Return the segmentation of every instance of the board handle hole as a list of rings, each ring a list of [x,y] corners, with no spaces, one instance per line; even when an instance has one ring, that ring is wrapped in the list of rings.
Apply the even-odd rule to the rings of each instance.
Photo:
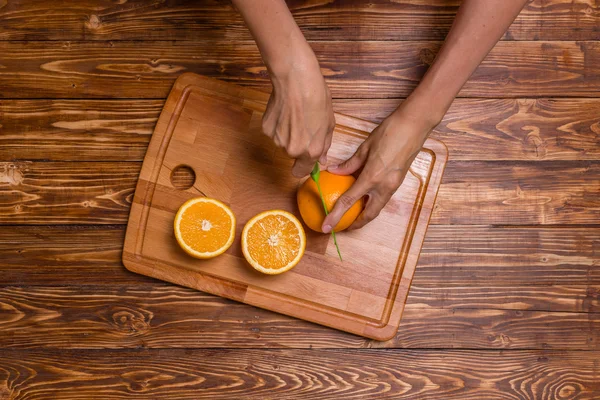
[[[174,187],[179,190],[187,190],[191,188],[194,184],[196,180],[196,176],[194,170],[190,167],[186,165],[180,165],[173,169],[170,179],[173,186]]]

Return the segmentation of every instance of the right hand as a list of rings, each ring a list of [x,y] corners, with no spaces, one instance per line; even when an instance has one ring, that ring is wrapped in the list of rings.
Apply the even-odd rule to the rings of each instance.
[[[292,62],[289,67],[282,73],[275,73],[270,70],[273,89],[262,123],[263,132],[272,139],[277,146],[285,149],[289,156],[296,160],[291,173],[297,177],[303,177],[310,173],[316,161],[326,164],[326,155],[331,143],[335,123],[330,92],[320,71],[319,64],[311,50],[309,55],[300,58],[298,62]]]

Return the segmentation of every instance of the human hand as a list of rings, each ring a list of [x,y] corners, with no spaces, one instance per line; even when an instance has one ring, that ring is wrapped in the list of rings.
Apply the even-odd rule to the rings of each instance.
[[[310,49],[308,54],[304,55],[283,72],[271,72],[273,88],[262,123],[263,132],[272,139],[277,146],[285,149],[289,156],[296,160],[292,172],[294,176],[301,177],[308,175],[317,160],[324,164],[326,163],[326,155],[331,143],[335,123],[330,92],[321,73],[317,60]]]
[[[273,85],[273,90],[263,117],[262,131],[273,140],[277,146],[284,148],[289,155],[296,160],[292,172],[297,177],[308,175],[316,161],[326,162],[326,154],[330,146],[335,123],[330,93],[322,75],[315,55],[296,23],[284,0],[233,0],[234,5],[238,8],[255,40],[268,71]]]
[[[322,230],[326,233],[330,232],[349,208],[364,195],[368,197],[365,208],[349,229],[359,229],[378,216],[381,211],[402,183],[409,168],[421,149],[428,135],[439,121],[433,121],[420,115],[420,112],[410,111],[416,107],[401,107],[382,122],[361,145],[352,157],[337,166],[326,168],[332,173],[342,175],[352,174],[362,168],[360,175],[352,187],[338,199],[333,209],[323,222]]]

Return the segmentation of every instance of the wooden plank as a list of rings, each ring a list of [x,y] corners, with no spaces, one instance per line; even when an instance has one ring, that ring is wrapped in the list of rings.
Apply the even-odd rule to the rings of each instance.
[[[160,282],[127,271],[121,264],[121,250],[124,238],[124,230],[120,226],[97,227],[93,226],[35,227],[10,226],[0,228],[0,255],[2,270],[0,285],[15,286],[76,286],[88,284],[114,286],[149,284],[160,286]],[[522,310],[578,312],[600,312],[600,275],[594,278],[595,268],[589,267],[578,276],[588,284],[573,285],[569,283],[572,275],[565,278],[557,274],[547,275],[558,268],[555,264],[548,265],[547,271],[541,271],[529,263],[525,269],[517,263],[519,269],[531,272],[526,276],[507,275],[513,280],[508,288],[504,279],[498,282],[495,278],[491,286],[480,280],[475,282],[463,274],[458,282],[454,275],[455,268],[450,260],[460,257],[467,257],[471,249],[469,243],[452,253],[448,252],[442,257],[432,258],[427,242],[409,295],[408,304],[413,307],[503,309]],[[479,271],[501,275],[498,271],[516,265],[507,259],[503,265],[473,268]],[[428,237],[438,237],[442,226],[433,226]],[[560,232],[563,243],[569,236],[568,228]],[[460,226],[461,230],[452,230],[454,234],[466,233],[471,230]],[[510,253],[514,259],[520,258],[519,248]],[[564,245],[563,253],[577,251]],[[587,263],[600,262],[600,254]],[[504,235],[504,242],[515,235],[511,234]],[[556,285],[544,283],[553,278]],[[507,254],[498,254],[499,257],[511,257]],[[533,280],[543,276],[541,283]],[[228,306],[229,302],[223,300],[223,307]],[[431,275],[432,268],[438,275]],[[539,252],[532,255],[541,258]],[[577,258],[586,259],[578,253]],[[502,235],[498,232],[498,241]],[[438,262],[428,263],[432,259]],[[216,299],[209,300],[218,303]]]
[[[449,162],[438,195],[431,222],[435,224],[490,224],[513,225],[542,224],[597,224],[600,219],[600,163],[588,161],[580,162],[490,162],[459,162]]]
[[[459,286],[470,284],[478,286],[515,285],[579,285],[596,284],[600,279],[600,229],[596,227],[539,226],[535,227],[525,227],[441,226],[431,225],[428,230],[414,279],[422,284],[444,286],[450,285]]]
[[[16,226],[0,226],[0,285],[22,286],[41,285],[61,286],[89,284],[115,286],[154,283],[158,285],[159,281],[126,271],[122,264],[121,259],[126,227],[122,225],[48,226]]]
[[[457,308],[436,308],[414,303],[407,305],[399,330],[394,338],[386,342],[377,342],[300,320],[179,287],[138,285],[129,287],[80,286],[76,287],[0,287],[1,320],[0,348],[136,348],[141,346],[150,348],[267,347],[366,347],[441,348],[572,349],[600,350],[600,312],[559,312],[520,310]],[[598,306],[598,286],[595,299],[588,300]],[[510,297],[511,293],[508,287],[505,293]]]
[[[533,285],[526,281],[520,282],[515,286],[497,286],[495,282],[491,282],[488,286],[477,286],[465,281],[465,286],[446,286],[441,278],[437,285],[420,285],[418,280],[414,280],[410,290],[408,304],[412,309],[422,308],[465,309],[553,311],[564,312],[600,312],[600,285],[569,286],[559,282],[554,285],[543,286]]]
[[[597,362],[600,352],[522,351],[499,351],[361,350],[323,351],[271,350],[230,350],[90,351],[35,351],[19,352],[0,350],[0,393],[11,399],[55,399],[105,398],[116,399],[145,398],[176,399],[324,399],[405,399],[438,398],[467,400],[487,398],[526,399],[593,399],[600,396],[600,389]]]
[[[409,298],[411,304],[425,303],[437,307],[473,307],[476,301],[479,308],[528,309],[545,311],[598,311],[594,288],[600,285],[600,227],[517,227],[499,228],[479,226],[457,226],[431,225],[426,235]],[[4,226],[0,227],[0,286],[75,286],[88,284],[113,286],[134,285],[157,281],[129,272],[121,264],[121,252],[124,240],[125,226]]]
[[[579,312],[600,312],[600,270],[593,266],[600,263],[600,229],[572,228],[553,229],[541,228],[495,228],[460,226],[432,226],[429,230],[407,303],[412,307],[461,308]],[[92,283],[98,286],[130,286],[150,283],[160,287],[160,282],[127,271],[121,264],[121,251],[124,239],[124,228],[120,226],[53,226],[45,227],[5,226],[0,229],[0,257],[2,269],[1,286],[77,286]],[[224,307],[230,304],[223,300]]]
[[[239,15],[228,0],[215,0],[166,2],[158,0],[130,0],[126,2],[114,2],[107,0],[62,1],[61,7],[57,8],[42,0],[29,1],[19,0],[0,4],[0,40],[160,40],[167,38],[172,40],[219,39],[225,37],[231,40],[251,40],[250,36]],[[325,1],[287,0],[296,21],[309,40],[443,40],[453,22],[460,0],[404,0],[391,2],[383,0]],[[600,40],[600,5],[584,0],[568,2],[560,0],[533,0],[527,5],[505,35],[504,40]]]
[[[368,339],[307,322],[188,289],[173,286],[159,287],[136,285],[131,287],[29,287],[25,288],[7,287],[0,289],[0,348],[99,348],[230,347],[273,347],[290,346],[307,348],[314,345],[321,347],[363,347]]]
[[[0,82],[3,98],[165,98],[178,74],[186,71],[218,78],[268,91],[271,85],[254,41],[235,42],[225,39],[220,41],[171,42],[0,42],[1,65]],[[491,52],[464,87],[459,96],[492,98],[564,96],[597,97],[600,83],[600,42],[500,42]],[[405,98],[415,88],[441,45],[437,42],[333,42],[311,42],[334,98]]]
[[[547,348],[564,349],[598,349],[600,341],[600,313],[583,313],[477,309],[428,309],[407,307],[403,321],[395,338],[388,342],[373,344],[379,347],[427,348],[497,348],[524,349],[529,348],[542,349]]]
[[[106,224],[123,223],[127,220],[130,206],[142,163],[97,162],[93,163],[49,162],[24,162],[0,163],[0,223],[9,224],[67,224],[81,222],[85,224]]]
[[[381,352],[369,351],[320,352],[268,351],[240,351],[238,359],[232,351],[172,351],[148,351],[106,352],[105,357],[97,352],[27,352],[27,358],[20,359],[12,352],[4,352],[0,367],[14,385],[3,390],[14,398],[81,398],[130,398],[137,395],[174,399],[202,398],[219,399],[241,398],[248,399],[285,398],[356,399],[372,396],[379,399],[442,396],[446,398],[475,399],[496,394],[503,397],[520,398],[525,395],[541,396],[547,394],[552,398],[566,387],[565,392],[586,400],[596,393],[593,353],[569,354],[561,352],[540,352],[530,351],[503,353],[495,352],[454,351],[446,355],[442,352],[408,351]],[[493,376],[486,373],[486,366],[510,373]],[[574,388],[571,380],[563,381],[563,376],[568,372],[578,377]],[[449,374],[447,355],[457,358]],[[526,385],[514,386],[515,381],[524,381]],[[140,360],[138,366],[131,359]]]
[[[468,99],[460,98],[455,100],[441,124],[437,126],[431,137],[443,141],[448,147],[451,160],[596,160],[600,159],[600,99]],[[402,101],[394,99],[336,99],[333,106],[337,112],[351,115],[378,123],[388,116]]]
[[[448,146],[452,160],[600,160],[600,99],[457,99],[442,122],[431,136],[442,141]],[[159,100],[0,100],[0,159],[11,160],[94,161],[142,161],[163,103]],[[333,108],[338,112],[379,123],[399,105],[400,99],[335,99]]]
[[[449,161],[436,202],[431,220],[432,224],[448,224],[481,225],[490,224],[513,225],[548,224],[597,224],[600,213],[600,198],[598,194],[600,186],[600,163],[591,161],[495,162],[483,162]],[[127,223],[131,199],[139,173],[141,164],[128,162],[17,162],[13,163],[0,163],[0,223],[19,224],[122,224]]]
[[[159,100],[114,101],[110,100],[97,101],[93,100],[76,101],[62,100],[0,100],[0,160],[102,161],[142,161],[148,144],[164,102]]]

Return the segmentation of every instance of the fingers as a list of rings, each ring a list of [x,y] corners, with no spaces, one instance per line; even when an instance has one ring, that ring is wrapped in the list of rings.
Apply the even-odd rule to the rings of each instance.
[[[323,149],[322,153],[319,159],[319,161],[322,165],[326,165],[327,161],[327,153],[331,145],[333,136],[333,131],[335,126],[335,122],[334,121],[332,125],[329,130],[329,131],[325,137]]]
[[[324,164],[323,160],[326,160],[326,150],[323,149],[324,141],[315,141],[308,143],[308,145],[300,143],[296,140],[296,141],[287,146],[287,152],[289,156],[296,159],[292,170],[292,174],[297,177],[303,177],[309,174],[312,170],[315,163],[319,160]]]
[[[300,148],[303,144],[298,144],[296,153],[293,151],[294,147],[288,148],[288,153],[291,157],[296,158],[292,172],[293,175],[297,177],[303,177],[309,174],[312,170],[314,165],[317,160],[322,164],[326,163],[327,157],[326,159],[327,152],[331,144],[332,134],[334,124],[330,124],[319,133],[312,136],[312,139],[305,150],[301,151]],[[297,137],[301,137],[301,135],[296,135]]]
[[[361,213],[348,229],[350,230],[357,229],[361,228],[370,222],[377,217],[388,202],[391,198],[394,192],[383,194],[377,193],[371,194],[364,209]]]
[[[330,172],[337,175],[349,175],[354,173],[360,169],[364,164],[367,158],[368,154],[368,145],[365,141],[350,158],[338,165],[332,166],[328,166],[327,169]]]
[[[277,118],[273,110],[275,105],[274,95],[272,94],[269,98],[266,108],[265,112],[262,119],[262,129],[264,134],[272,139],[274,136],[274,132]]]
[[[296,159],[293,166],[292,171],[292,175],[299,178],[303,177],[309,174],[312,170],[316,161],[315,159],[308,157],[302,157]]]
[[[366,179],[373,185],[369,188],[369,198],[364,209],[354,222],[348,229],[360,229],[377,217],[385,206],[390,200],[404,179],[406,173],[406,169],[390,171],[383,174],[383,176],[378,178],[375,174]],[[370,175],[368,172],[364,176]]]
[[[324,221],[322,227],[323,233],[329,233],[337,224],[350,207],[366,194],[368,187],[365,181],[359,178],[350,188],[350,189],[340,196],[336,202],[334,207]]]
[[[285,149],[288,155],[295,160],[291,173],[298,178],[309,174],[318,159],[324,165],[327,160],[327,152],[331,144],[331,138],[335,123],[335,119],[331,106],[331,98],[322,76],[317,85],[315,95],[305,96],[306,90],[297,83],[284,87],[281,94],[274,88],[263,117],[262,126],[264,134],[271,138],[278,147]]]
[[[328,130],[324,138],[324,141],[322,153],[319,159],[319,161],[322,165],[326,165],[327,161],[327,153],[331,145],[333,137],[333,132],[335,128],[335,116],[331,114],[331,120],[329,125]]]

